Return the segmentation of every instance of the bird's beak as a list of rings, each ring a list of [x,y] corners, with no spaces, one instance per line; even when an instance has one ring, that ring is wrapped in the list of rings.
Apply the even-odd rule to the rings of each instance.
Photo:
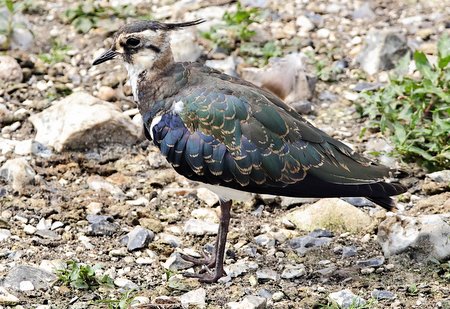
[[[93,61],[93,65],[97,65],[101,63],[105,62],[114,58],[118,53],[115,51],[111,49],[109,49],[98,57]]]

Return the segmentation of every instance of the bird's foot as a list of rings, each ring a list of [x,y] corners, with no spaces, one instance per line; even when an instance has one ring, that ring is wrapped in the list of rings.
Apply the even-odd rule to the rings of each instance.
[[[193,263],[196,266],[204,266],[207,268],[211,268],[215,267],[215,257],[209,257],[204,254],[203,253],[203,258],[197,258],[181,253],[180,254],[181,258],[186,261]]]
[[[214,269],[216,270],[212,271],[208,268],[203,268],[205,269],[202,269],[203,273],[191,273],[187,272],[183,273],[183,276],[191,278],[197,278],[200,282],[205,283],[216,283],[219,279],[225,275],[224,269],[220,270]]]

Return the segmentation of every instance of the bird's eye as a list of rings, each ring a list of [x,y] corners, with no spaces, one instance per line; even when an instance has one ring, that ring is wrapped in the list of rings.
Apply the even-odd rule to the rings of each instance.
[[[140,44],[140,40],[135,38],[129,38],[128,40],[127,38],[126,45],[132,47],[136,47]]]

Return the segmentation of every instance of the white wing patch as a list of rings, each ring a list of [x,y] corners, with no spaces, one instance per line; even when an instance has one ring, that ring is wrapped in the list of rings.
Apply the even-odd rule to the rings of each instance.
[[[183,111],[184,107],[184,101],[183,103],[180,99],[180,101],[173,103],[173,104],[171,109],[173,114],[179,114]]]
[[[151,135],[152,140],[154,140],[153,131],[153,127],[159,123],[162,117],[163,116],[157,116],[155,117],[154,117],[150,125],[149,131],[150,137]]]

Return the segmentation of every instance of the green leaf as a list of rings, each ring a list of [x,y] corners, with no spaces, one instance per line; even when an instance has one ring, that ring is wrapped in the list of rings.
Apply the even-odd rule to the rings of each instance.
[[[438,42],[437,46],[438,50],[438,57],[441,58],[446,58],[450,56],[450,39],[448,35],[446,34],[444,34],[440,39]]]
[[[439,57],[438,62],[438,67],[441,69],[443,69],[449,64],[450,60],[450,55],[449,55],[445,57]]]
[[[417,68],[424,78],[431,80],[435,80],[436,76],[437,78],[437,73],[433,71],[433,70],[426,56],[423,52],[417,51],[414,54],[414,58],[416,65]]]
[[[394,133],[400,144],[404,144],[406,140],[407,135],[406,132],[405,128],[399,123],[394,123],[394,129],[395,129]]]
[[[12,13],[14,12],[14,4],[13,0],[5,0],[5,5],[9,12]]]
[[[429,161],[433,161],[434,160],[433,156],[429,154],[429,153],[424,150],[420,148],[415,146],[411,146],[410,148],[409,146],[409,151],[417,154],[421,156],[425,159]]]

